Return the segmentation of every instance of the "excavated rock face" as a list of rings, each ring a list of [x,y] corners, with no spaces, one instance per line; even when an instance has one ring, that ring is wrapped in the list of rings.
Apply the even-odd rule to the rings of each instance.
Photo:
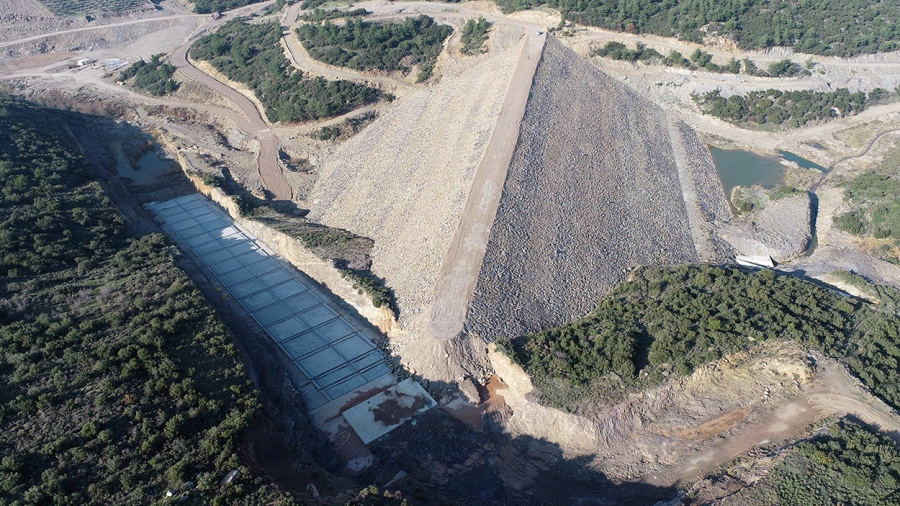
[[[562,324],[593,310],[599,299],[625,278],[629,269],[638,265],[683,263],[697,260],[664,112],[554,40],[548,38],[534,81],[477,284],[466,318],[466,330],[489,341],[502,337],[515,337]]]

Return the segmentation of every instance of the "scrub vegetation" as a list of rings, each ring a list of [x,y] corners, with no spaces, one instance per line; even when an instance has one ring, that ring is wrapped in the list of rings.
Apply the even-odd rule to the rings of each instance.
[[[874,170],[858,175],[845,184],[845,199],[849,204],[850,210],[833,218],[836,225],[841,230],[860,237],[869,237],[880,239],[900,240],[900,204],[897,200],[897,196],[900,192],[900,182],[896,179],[900,170],[900,148],[894,148]],[[891,247],[882,252],[884,258],[895,263],[900,263],[900,259],[890,253]]]
[[[128,238],[125,220],[92,176],[94,169],[73,142],[60,113],[0,95],[0,237],[0,434],[0,504],[152,504],[170,487],[181,489],[190,480],[211,504],[257,503],[287,504],[293,501],[256,477],[237,458],[238,437],[262,408],[225,328],[195,286],[173,262],[168,239],[160,233]],[[222,487],[220,482],[232,468],[242,471],[230,485]]]
[[[329,81],[321,77],[305,78],[302,72],[290,65],[279,43],[282,36],[281,26],[277,22],[253,24],[234,19],[214,33],[199,39],[191,49],[191,57],[200,60],[206,60],[230,79],[247,84],[264,106],[266,115],[270,121],[291,122],[314,120],[336,116],[377,100],[381,95],[380,90],[343,80]]]
[[[50,11],[59,16],[76,15],[92,12],[115,12],[138,8],[146,4],[146,0],[40,0]]]
[[[900,48],[900,26],[896,22],[896,13],[900,8],[900,0],[873,2],[865,0],[828,0],[817,2],[771,2],[767,0],[730,0],[714,2],[662,2],[658,0],[590,0],[575,3],[558,0],[494,0],[506,12],[527,9],[543,4],[560,10],[566,20],[617,31],[672,36],[701,44],[705,35],[715,34],[733,39],[741,49],[748,50],[779,46],[791,47],[798,52],[821,55],[846,57],[855,55],[894,51]]]
[[[164,54],[157,54],[152,56],[149,62],[141,60],[134,63],[127,69],[120,73],[119,77],[119,81],[127,81],[133,78],[132,85],[155,96],[159,96],[171,93],[178,89],[178,85],[172,77],[177,68],[170,63],[166,63],[162,61]]]
[[[462,45],[461,52],[467,55],[473,55],[485,52],[484,45],[488,38],[487,33],[490,24],[482,16],[477,19],[469,19],[464,26],[461,35],[461,41]]]
[[[795,277],[776,274],[768,269],[756,272],[708,266],[683,266],[675,268],[640,268],[633,273],[631,280],[618,286],[591,314],[570,324],[503,344],[508,354],[521,363],[533,379],[545,402],[572,410],[581,399],[616,400],[625,393],[657,385],[673,375],[687,375],[697,367],[732,353],[749,349],[756,342],[768,340],[793,340],[840,360],[874,392],[894,407],[900,406],[900,369],[896,366],[900,355],[900,325],[894,304],[870,305],[851,297],[845,297]]]
[[[409,18],[401,23],[379,23],[364,21],[360,19],[349,19],[341,26],[329,22],[304,24],[296,29],[299,38],[312,57],[328,64],[360,70],[408,71],[413,66],[418,66],[417,82],[424,81],[431,76],[435,61],[443,47],[443,43],[453,30],[451,26],[438,24],[430,17],[422,15],[415,18]]]
[[[871,103],[882,100],[892,95],[885,90],[875,89],[867,94],[861,91],[852,93],[845,87],[831,92],[822,92],[806,90],[792,91],[784,91],[773,89],[751,92],[746,95],[733,95],[727,98],[722,97],[718,89],[699,95],[691,95],[694,101],[704,113],[711,115],[742,126],[787,125],[794,128],[831,119],[856,115],[866,109]]]
[[[257,3],[262,0],[193,0],[194,4],[194,12],[201,14],[219,12],[223,12],[255,3]]]
[[[883,505],[900,503],[900,451],[894,441],[883,435],[874,433],[859,425],[848,421],[841,421],[831,426],[824,432],[789,449],[780,463],[762,479],[749,488],[740,491],[722,501],[723,505],[743,505],[816,506],[824,504]]]
[[[337,9],[325,10],[316,7],[312,12],[300,16],[299,19],[304,21],[316,23],[327,20],[352,17],[360,17],[365,16],[371,12],[361,8],[350,10],[341,10]]]

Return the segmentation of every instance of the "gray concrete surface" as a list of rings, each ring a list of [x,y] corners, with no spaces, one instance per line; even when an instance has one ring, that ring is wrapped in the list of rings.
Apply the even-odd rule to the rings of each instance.
[[[341,314],[341,309],[316,293],[313,282],[304,276],[292,266],[269,251],[250,234],[240,229],[228,215],[203,196],[195,194],[150,205],[166,224],[166,230],[182,248],[190,250],[220,282],[223,296],[234,296],[310,381],[300,388],[311,411],[391,372],[381,352],[350,319]]]

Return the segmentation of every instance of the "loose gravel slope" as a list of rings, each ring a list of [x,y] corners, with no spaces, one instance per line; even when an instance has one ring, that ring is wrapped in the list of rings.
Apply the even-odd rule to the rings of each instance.
[[[565,323],[592,310],[600,298],[626,277],[627,270],[637,265],[678,263],[697,261],[664,112],[567,49],[555,39],[549,38],[538,66],[526,111],[472,302],[468,310],[466,328],[471,333],[490,341],[502,336],[514,337]]]
[[[395,293],[402,323],[405,328],[417,314],[431,306],[441,263],[455,234],[472,181],[494,127],[524,41],[521,31],[501,34],[489,54],[453,63],[444,73],[441,82],[403,98],[397,107],[389,110],[359,134],[340,146],[321,167],[319,178],[308,202],[312,221],[346,229],[374,240],[372,272],[385,279]]]

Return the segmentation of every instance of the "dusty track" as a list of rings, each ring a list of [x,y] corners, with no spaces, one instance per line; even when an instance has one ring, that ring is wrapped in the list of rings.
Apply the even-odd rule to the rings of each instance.
[[[821,358],[817,362],[818,377],[811,386],[788,402],[758,419],[752,420],[736,430],[736,435],[715,446],[687,457],[678,465],[667,468],[648,477],[647,482],[654,485],[665,486],[690,482],[741,455],[758,445],[797,438],[805,427],[829,416],[855,416],[865,423],[873,425],[896,440],[900,437],[900,418],[894,410],[862,388],[833,360]]]
[[[194,66],[186,55],[193,41],[188,41],[173,52],[170,56],[172,63],[186,76],[228,98],[237,105],[256,130],[253,134],[259,140],[260,148],[258,163],[258,172],[263,183],[270,192],[275,200],[292,200],[292,190],[285,178],[278,161],[279,140],[264,117],[264,113],[258,109],[254,102],[236,90],[210,76]]]

